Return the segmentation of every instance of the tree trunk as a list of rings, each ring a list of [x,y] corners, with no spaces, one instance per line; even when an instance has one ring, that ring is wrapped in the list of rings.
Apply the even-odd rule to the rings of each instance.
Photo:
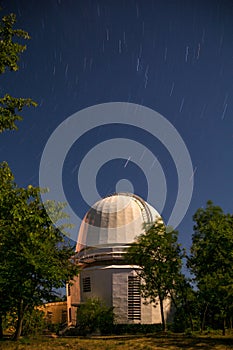
[[[231,316],[229,320],[230,327],[231,333],[232,331],[232,318]]]
[[[203,332],[205,325],[205,320],[208,307],[208,303],[207,303],[205,308],[202,321],[201,328],[201,332]]]
[[[189,302],[185,297],[185,311],[190,323],[191,330],[193,333],[194,329],[193,322],[192,314],[190,310]]]
[[[191,314],[189,306],[185,306],[188,308],[186,310],[189,320],[192,333],[194,330],[193,321],[192,314]]]
[[[226,332],[225,333],[226,325],[226,319],[227,318],[223,317],[223,322],[222,335],[225,336]]]
[[[23,299],[21,299],[18,306],[17,314],[18,318],[17,321],[16,330],[13,339],[17,341],[18,340],[19,340],[22,330],[23,321],[24,313],[26,309],[24,306],[24,304]]]
[[[160,306],[161,317],[162,323],[162,329],[165,333],[166,329],[166,324],[164,315],[163,300],[161,296],[159,296]]]
[[[2,315],[0,315],[0,339],[4,338],[3,337],[3,330],[2,319]]]
[[[194,331],[193,320],[192,315],[190,309],[189,302],[186,297],[183,297],[184,303],[185,317],[187,317],[186,320],[188,317],[191,329],[192,333]],[[186,324],[187,326],[187,321]]]

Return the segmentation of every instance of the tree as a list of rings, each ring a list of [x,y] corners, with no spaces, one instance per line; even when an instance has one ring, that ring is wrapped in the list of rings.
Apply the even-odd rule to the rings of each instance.
[[[185,276],[181,274],[179,278],[177,279],[176,284],[176,290],[175,299],[176,311],[174,316],[173,325],[173,330],[176,332],[183,332],[188,329],[192,331],[199,329],[198,326],[198,305],[197,292],[193,288],[191,284],[189,279]]]
[[[205,209],[201,208],[197,210],[193,217],[195,223],[194,228],[194,233],[192,239],[191,254],[188,261],[188,266],[193,274],[197,285],[199,295],[199,299],[202,305],[202,329],[204,329],[206,318],[209,314],[217,322],[222,324],[223,334],[225,334],[225,326],[227,319],[230,325],[233,306],[233,291],[232,287],[233,283],[233,216],[229,214],[224,214],[222,209],[218,206],[214,206],[212,202],[208,201]]]
[[[0,22],[0,74],[5,73],[7,68],[11,71],[17,71],[19,68],[18,63],[21,53],[26,50],[26,45],[22,45],[20,42],[16,42],[15,38],[28,40],[30,39],[29,35],[26,31],[19,29],[13,29],[16,22],[16,17],[13,13],[2,18]],[[6,93],[0,100],[0,133],[6,130],[10,130],[17,129],[16,121],[22,120],[22,116],[19,115],[18,112],[22,111],[23,107],[28,106],[36,106],[36,103],[32,99],[28,98],[19,98],[13,97]]]
[[[41,201],[39,188],[34,187],[29,185],[26,189],[17,187],[14,182],[14,178],[7,163],[3,162],[0,166],[0,179],[1,183],[0,194],[0,303],[0,316],[4,316],[8,313],[16,313],[17,317],[17,323],[15,335],[15,339],[18,339],[21,333],[25,313],[32,310],[36,306],[41,304],[46,301],[51,301],[56,294],[55,289],[62,287],[78,272],[77,268],[70,259],[73,253],[73,248],[66,243],[63,235],[60,230],[53,225]],[[57,205],[53,202],[51,207],[55,208],[57,217],[62,217],[62,211],[63,205]]]
[[[178,282],[181,277],[181,270],[183,253],[177,241],[178,231],[166,230],[165,225],[160,222],[156,222],[146,233],[139,236],[136,242],[132,243],[127,252],[126,257],[126,261],[131,264],[140,266],[140,268],[136,271],[142,280],[141,289],[142,296],[147,299],[156,304],[158,299],[160,307],[163,330],[166,331],[166,324],[163,305],[165,299],[170,297],[175,303],[175,291],[178,285]]]

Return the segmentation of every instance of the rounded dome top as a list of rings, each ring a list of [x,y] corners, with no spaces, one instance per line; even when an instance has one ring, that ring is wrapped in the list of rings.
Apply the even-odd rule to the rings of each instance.
[[[107,247],[124,246],[133,242],[137,236],[145,232],[145,224],[154,222],[162,218],[157,211],[140,197],[136,195],[127,193],[116,193],[116,194],[106,197],[95,203],[85,216],[80,227],[76,249],[77,252],[86,247],[97,247],[95,248]]]

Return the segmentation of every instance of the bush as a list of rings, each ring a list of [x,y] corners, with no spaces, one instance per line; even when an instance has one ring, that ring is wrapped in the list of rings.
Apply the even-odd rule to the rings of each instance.
[[[162,331],[162,325],[160,324],[143,324],[137,323],[139,324],[118,324],[114,325],[113,333],[117,335],[130,334],[146,334],[160,332]]]
[[[11,314],[9,313],[4,316],[3,315],[2,322],[3,333],[9,334],[13,334],[15,332],[16,320],[17,320],[16,313],[14,313],[12,312]]]
[[[41,334],[46,326],[46,324],[43,311],[36,309],[31,310],[33,311],[28,311],[25,315],[23,323],[23,327],[22,334],[24,336],[31,335]]]
[[[52,323],[48,324],[47,322],[46,326],[47,330],[52,333],[56,333],[55,334],[59,335],[59,332],[66,327],[67,324],[61,323]]]
[[[162,325],[160,324],[112,324],[109,328],[109,324],[103,326],[106,327],[102,329],[101,333],[104,335],[110,334],[113,335],[133,335],[138,334],[143,335],[153,333],[158,333],[162,331]],[[80,327],[76,327],[78,328],[72,328],[66,331],[66,335],[70,336],[85,335],[89,333],[87,333],[81,332]],[[97,331],[98,329],[94,330]]]
[[[86,301],[85,304],[81,305],[77,312],[77,330],[80,335],[85,335],[100,331],[101,334],[111,334],[113,330],[114,318],[113,307],[107,307],[100,299],[96,298],[91,298]]]

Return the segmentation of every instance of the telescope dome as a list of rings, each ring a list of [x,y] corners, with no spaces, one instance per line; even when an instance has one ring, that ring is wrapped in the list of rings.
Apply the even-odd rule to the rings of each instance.
[[[80,227],[76,249],[76,253],[83,248],[94,247],[99,248],[115,246],[124,246],[133,242],[137,236],[145,232],[145,224],[152,223],[158,220],[162,220],[160,215],[154,208],[141,198],[136,195],[128,193],[117,193],[104,198],[95,203],[86,214],[82,222]]]

